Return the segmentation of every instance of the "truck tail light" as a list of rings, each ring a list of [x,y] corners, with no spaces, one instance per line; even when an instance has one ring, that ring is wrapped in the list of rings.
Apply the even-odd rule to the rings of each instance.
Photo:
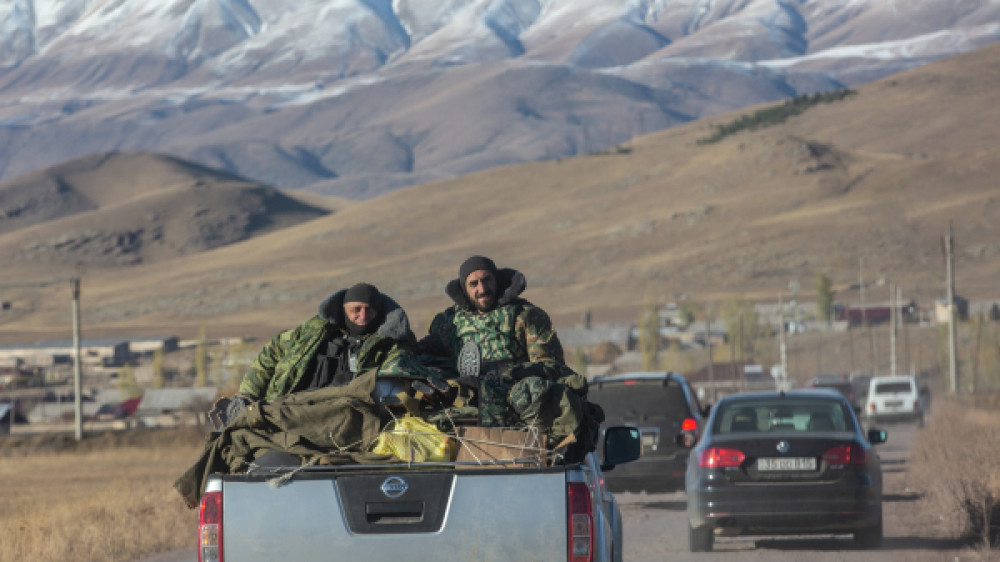
[[[695,418],[688,417],[683,420],[681,428],[682,431],[697,431],[697,424]]]
[[[198,562],[223,562],[222,535],[222,491],[206,492],[202,498],[200,506],[198,536]]]
[[[568,557],[570,562],[593,562],[593,508],[589,490],[584,482],[571,482],[567,484],[568,508]]]
[[[745,453],[736,449],[715,447],[711,447],[701,451],[699,455],[699,466],[705,468],[717,468],[738,467],[742,465],[746,458]]]
[[[857,465],[865,465],[868,461],[867,451],[862,447],[856,444],[844,445],[831,448],[822,454],[822,459],[832,466]]]

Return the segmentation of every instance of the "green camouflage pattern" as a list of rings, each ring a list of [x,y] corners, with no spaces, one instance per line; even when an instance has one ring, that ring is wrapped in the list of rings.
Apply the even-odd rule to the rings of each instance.
[[[583,400],[574,392],[563,385],[537,377],[528,377],[513,385],[509,393],[509,405],[523,425],[536,427],[546,436],[547,442],[554,446],[573,433],[583,420]]]
[[[524,422],[512,406],[511,391],[523,381],[535,380],[550,384],[555,381],[563,388],[568,388],[585,397],[587,380],[565,365],[563,349],[548,315],[541,309],[522,299],[515,299],[485,314],[456,305],[437,315],[432,322],[429,333],[421,342],[422,349],[428,353],[446,356],[453,361],[466,341],[476,342],[482,354],[483,372],[479,390],[480,425],[490,427],[511,427]]]
[[[296,328],[283,331],[266,344],[246,373],[238,390],[256,399],[272,400],[289,393],[296,389],[318,348],[328,338],[333,327],[321,316],[314,316]],[[417,361],[410,348],[402,341],[376,334],[367,336],[358,353],[358,372],[376,368],[379,376],[440,376],[437,372],[431,370]]]
[[[485,427],[513,427],[516,423],[516,418],[513,411],[508,402],[508,395],[514,383],[513,379],[508,375],[494,371],[482,377],[480,381],[478,401],[479,411],[479,425]]]
[[[429,335],[438,340],[438,346],[454,358],[466,340],[478,343],[484,361],[541,362],[563,362],[563,350],[549,319],[545,312],[525,301],[519,299],[513,303],[499,307],[487,313],[482,313],[454,306],[437,315],[432,322]]]
[[[514,384],[509,393],[509,405],[520,426],[536,427],[545,437],[550,447],[556,447],[572,436],[572,443],[563,450],[565,462],[579,462],[586,453],[595,448],[600,432],[600,425],[604,420],[604,414],[600,406],[587,401],[576,391],[562,384],[537,377],[527,377]]]
[[[543,310],[522,299],[516,299],[487,313],[481,313],[456,305],[436,315],[431,324],[428,335],[421,340],[421,347],[432,354],[455,358],[465,341],[474,341],[480,347],[483,362],[506,361],[526,368],[530,362],[546,367],[545,377],[555,379],[577,375],[565,365],[563,349],[549,317]],[[574,382],[571,386],[585,389],[585,380]]]

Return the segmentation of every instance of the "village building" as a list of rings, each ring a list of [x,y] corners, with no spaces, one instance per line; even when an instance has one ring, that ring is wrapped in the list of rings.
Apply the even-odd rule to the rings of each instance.
[[[937,323],[948,323],[949,313],[951,308],[948,304],[947,298],[942,298],[935,301],[934,317]],[[969,304],[968,300],[955,294],[954,299],[955,319],[961,321],[967,320],[969,316]]]
[[[129,340],[129,350],[133,356],[151,356],[157,351],[164,353],[170,353],[179,350],[179,338],[176,336],[153,336],[141,338],[133,338]]]

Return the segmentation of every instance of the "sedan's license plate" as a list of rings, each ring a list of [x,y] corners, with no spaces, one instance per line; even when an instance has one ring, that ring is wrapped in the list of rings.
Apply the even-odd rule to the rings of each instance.
[[[797,457],[791,457],[787,458],[759,458],[757,461],[757,471],[812,471],[816,470],[816,458],[812,457],[807,457],[803,458]]]

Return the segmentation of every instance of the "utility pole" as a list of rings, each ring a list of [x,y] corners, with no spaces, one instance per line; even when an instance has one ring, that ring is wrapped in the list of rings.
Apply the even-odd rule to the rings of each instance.
[[[706,306],[705,323],[705,336],[706,348],[708,351],[708,372],[710,384],[712,391],[712,403],[714,404],[717,400],[717,391],[714,373],[712,344],[711,339],[711,314],[708,310],[708,306]]]
[[[950,390],[953,394],[958,392],[957,379],[958,375],[956,349],[955,305],[953,261],[953,248],[954,242],[951,222],[944,241],[944,247],[946,266],[947,300],[948,322],[948,331]]]
[[[733,388],[739,388],[740,382],[736,359],[736,341],[735,334],[728,334],[730,342],[731,365],[732,371],[732,376]],[[740,321],[742,318],[742,309],[740,312]]]
[[[903,315],[900,321],[903,335],[904,357],[907,365],[903,366],[909,369],[909,374],[914,375],[916,371],[911,353],[909,337],[909,322],[906,321],[908,315]],[[903,303],[901,288],[897,286],[897,301],[899,302],[899,306],[902,307]]]
[[[898,304],[896,300],[896,289],[894,284],[890,283],[890,363],[890,374],[895,377],[898,373],[897,368],[897,355],[896,351],[897,333],[897,324],[899,317],[897,308]]]
[[[973,354],[972,355],[972,376],[971,391],[974,396],[978,390],[979,368],[979,357],[981,346],[982,327],[985,320],[984,315],[980,314],[976,316],[976,336]]]
[[[782,373],[782,386],[779,390],[785,390],[785,386],[787,386],[788,374],[787,348],[785,338],[784,308],[783,303],[783,297],[782,293],[779,293],[779,344]]]
[[[862,322],[866,333],[869,339],[871,362],[871,372],[872,376],[877,376],[877,352],[876,352],[874,335],[867,320],[867,311],[866,309],[863,273],[863,256],[859,260],[859,279],[860,297],[862,313]]]
[[[822,344],[823,338],[817,338],[816,347],[816,374],[818,375],[823,373],[822,364]]]
[[[74,358],[74,384],[75,416],[75,441],[82,441],[82,409],[81,352],[80,329],[80,286],[83,267],[78,263],[76,269],[76,275],[70,279],[72,291],[72,311]]]
[[[856,367],[855,354],[854,350],[853,337],[854,331],[851,327],[850,315],[848,315],[848,325],[847,330],[848,342],[850,361],[850,366],[852,374],[857,372]]]
[[[744,338],[743,312],[741,308],[739,318],[739,335],[740,347],[739,351],[740,363],[744,365],[740,373],[740,388],[742,391],[746,391],[745,371],[746,366],[745,357],[745,352],[746,346]]]

